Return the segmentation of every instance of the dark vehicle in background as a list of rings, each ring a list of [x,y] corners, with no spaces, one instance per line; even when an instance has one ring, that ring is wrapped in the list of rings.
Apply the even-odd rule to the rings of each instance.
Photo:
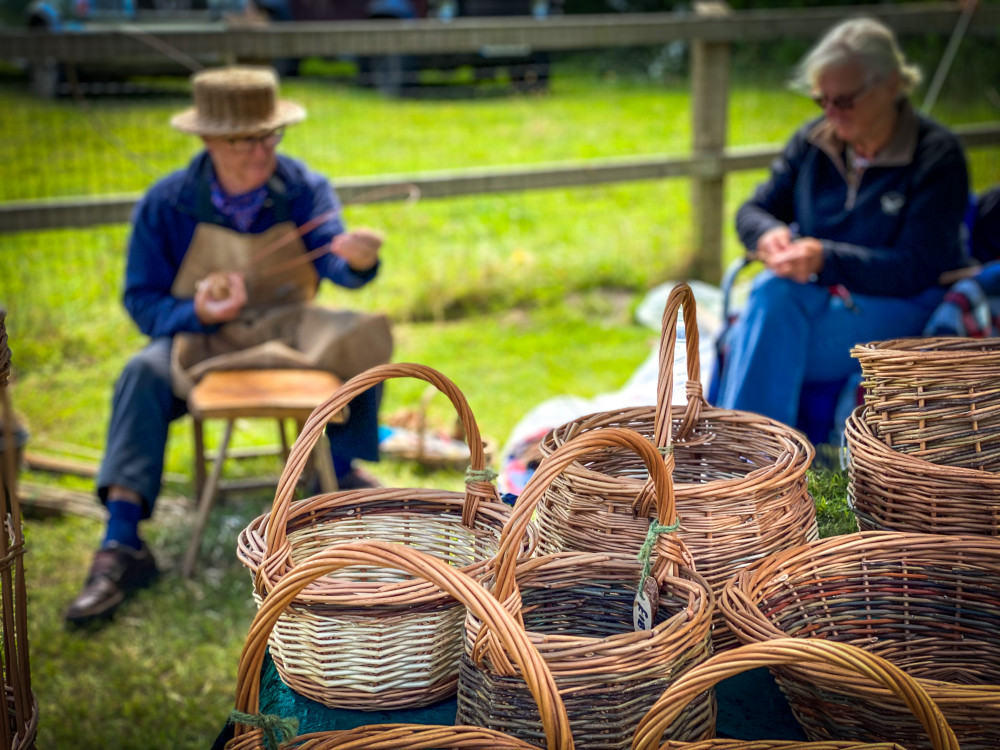
[[[563,0],[254,0],[257,7],[273,21],[332,21],[394,19],[399,20],[429,18],[447,21],[459,17],[502,16],[531,16],[539,20],[563,12]],[[396,55],[362,58],[357,61],[359,82],[376,88],[386,94],[396,95],[411,87],[419,85],[421,70],[451,71],[468,66],[476,80],[486,80],[506,75],[512,85],[522,89],[542,89],[549,83],[550,53],[518,45],[504,45],[496,47],[485,46],[475,54]],[[276,66],[283,75],[294,75],[297,67],[296,61],[278,61]]]
[[[42,33],[118,28],[127,23],[146,30],[151,26],[167,24],[198,24],[221,21],[227,16],[243,14],[247,11],[249,0],[32,0],[25,9],[27,27],[32,31]],[[165,57],[162,65],[118,60],[104,65],[94,64],[69,68],[62,62],[52,59],[28,66],[31,86],[36,95],[48,98],[70,93],[73,85],[79,84],[84,87],[121,81],[125,70],[137,75],[177,74],[180,70],[177,63]]]
[[[438,19],[445,22],[458,17],[493,16],[530,16],[540,20],[563,11],[563,0],[32,0],[26,8],[27,27],[38,33],[117,29],[134,25],[137,34],[154,33],[157,26],[217,22],[241,18],[249,20],[264,18],[271,22],[327,22],[388,19]],[[474,54],[387,55],[357,59],[358,83],[373,87],[386,94],[397,95],[421,83],[421,70],[454,71],[468,66],[475,81],[506,77],[518,89],[543,89],[549,81],[550,54],[519,45],[485,46]],[[50,59],[28,66],[31,88],[40,97],[52,97],[82,91],[118,90],[129,75],[175,75],[187,72],[165,54],[161,63],[118,60],[71,67],[58,60]],[[282,77],[297,75],[301,61],[292,59],[271,60]],[[198,61],[204,64],[222,64],[222,59]]]

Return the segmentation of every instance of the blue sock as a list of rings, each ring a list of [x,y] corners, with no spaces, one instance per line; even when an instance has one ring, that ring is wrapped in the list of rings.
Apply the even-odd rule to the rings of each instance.
[[[110,515],[102,548],[106,547],[111,543],[117,543],[138,550],[142,548],[142,542],[138,535],[138,524],[142,515],[142,506],[128,501],[108,499],[107,508]]]

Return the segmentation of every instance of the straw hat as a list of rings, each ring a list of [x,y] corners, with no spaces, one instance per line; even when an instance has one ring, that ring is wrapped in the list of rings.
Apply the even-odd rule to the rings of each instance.
[[[183,132],[206,136],[227,136],[259,133],[302,121],[306,117],[304,108],[295,103],[278,99],[278,77],[273,69],[265,67],[233,66],[199,72],[192,77],[194,106],[174,116],[170,125]]]

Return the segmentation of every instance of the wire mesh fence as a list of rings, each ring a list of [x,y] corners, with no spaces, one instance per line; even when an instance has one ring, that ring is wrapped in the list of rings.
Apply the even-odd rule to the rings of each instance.
[[[457,174],[478,178],[465,192],[487,192],[431,202],[426,191],[418,202],[351,206],[345,212],[349,224],[371,224],[389,233],[390,274],[351,300],[352,305],[387,308],[400,318],[446,316],[467,307],[491,308],[535,295],[601,286],[641,288],[683,271],[695,253],[689,181],[662,179],[665,170],[646,169],[639,182],[621,181],[537,191],[552,175],[522,175],[516,192],[489,194],[510,171],[542,165],[568,166],[589,180],[603,163],[690,155],[692,139],[689,40],[547,54],[545,72],[525,85],[530,60],[520,66],[494,56],[456,69],[436,68],[430,55],[403,61],[405,92],[379,92],[370,59],[307,57],[296,61],[296,75],[283,80],[283,95],[305,105],[309,118],[290,130],[280,148],[343,187],[345,179],[355,188],[344,195],[365,195],[365,183],[391,176]],[[30,73],[14,65],[0,70],[0,165],[0,208],[27,209],[45,201],[122,198],[111,218],[85,202],[75,209],[97,226],[0,233],[0,300],[10,308],[14,335],[28,341],[24,363],[34,362],[31,351],[96,352],[136,336],[119,303],[130,203],[156,180],[183,165],[200,149],[199,140],[169,128],[169,117],[190,103],[189,70],[204,64],[166,51],[159,62],[173,66],[172,74],[152,76],[126,65],[91,76],[83,64],[61,66],[59,97],[39,97]],[[790,65],[812,40],[784,39],[763,50],[760,42],[733,43],[732,85],[728,97],[728,144],[737,148],[783,142],[795,124],[813,116],[812,104],[783,87]],[[982,40],[959,51],[954,75],[966,89],[944,94],[936,116],[954,124],[996,121],[994,62],[983,66]],[[981,189],[1000,177],[1000,150],[995,143],[969,151],[973,179]],[[728,174],[722,215],[729,218],[763,172],[753,170]],[[907,37],[907,53],[933,68],[945,35]],[[727,222],[724,253],[732,257],[740,250]],[[412,197],[404,189],[392,198]]]

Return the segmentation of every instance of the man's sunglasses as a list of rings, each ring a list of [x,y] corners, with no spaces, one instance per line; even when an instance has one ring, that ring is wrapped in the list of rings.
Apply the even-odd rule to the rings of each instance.
[[[226,138],[226,140],[235,151],[240,152],[251,152],[258,143],[268,149],[274,148],[282,139],[284,132],[284,128],[279,128],[272,131],[254,136],[247,136]]]
[[[866,82],[863,86],[853,93],[841,95],[831,98],[825,94],[816,94],[811,97],[816,104],[825,111],[829,106],[839,111],[850,111],[855,105],[856,101],[868,91],[872,84]]]

